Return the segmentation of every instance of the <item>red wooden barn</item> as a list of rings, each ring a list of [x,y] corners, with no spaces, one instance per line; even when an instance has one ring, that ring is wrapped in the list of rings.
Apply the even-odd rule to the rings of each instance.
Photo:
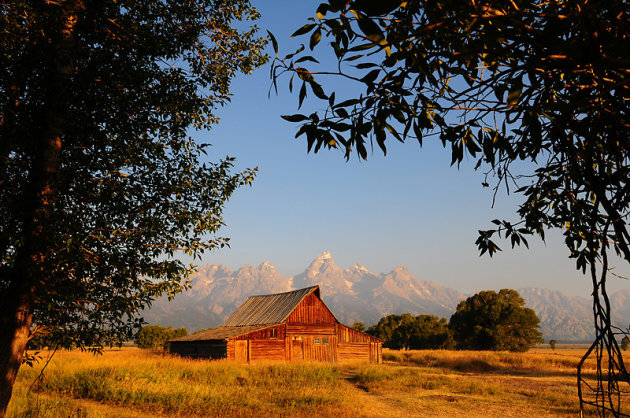
[[[310,360],[334,362],[353,360],[361,360],[377,363],[382,362],[382,340],[353,329],[340,323],[321,299],[319,285],[289,292],[249,297],[221,326],[176,339],[170,340],[170,352],[184,356],[200,358],[226,358],[238,361],[267,360]]]

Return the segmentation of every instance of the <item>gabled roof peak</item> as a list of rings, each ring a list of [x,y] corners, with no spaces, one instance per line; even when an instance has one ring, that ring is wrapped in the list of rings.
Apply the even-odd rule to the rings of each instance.
[[[234,327],[272,324],[283,323],[307,295],[314,293],[320,299],[320,294],[319,285],[305,288],[287,292],[253,296],[248,297],[244,303],[221,324],[222,327],[230,326]]]

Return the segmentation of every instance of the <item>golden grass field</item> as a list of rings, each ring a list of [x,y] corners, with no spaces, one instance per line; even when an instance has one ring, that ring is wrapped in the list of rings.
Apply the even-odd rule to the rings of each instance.
[[[384,350],[384,364],[372,365],[364,363],[344,364],[266,362],[262,363],[239,364],[223,360],[216,361],[192,360],[130,348],[107,350],[100,356],[78,351],[61,351],[56,353],[39,380],[40,371],[47,358],[48,352],[41,353],[43,359],[32,368],[25,366],[21,368],[8,413],[8,417],[64,417],[257,416],[418,417],[530,417],[553,416],[577,417],[579,408],[576,392],[576,366],[585,348],[559,349],[538,348],[525,353],[453,351],[429,350],[404,352]],[[630,399],[625,411],[630,413]]]

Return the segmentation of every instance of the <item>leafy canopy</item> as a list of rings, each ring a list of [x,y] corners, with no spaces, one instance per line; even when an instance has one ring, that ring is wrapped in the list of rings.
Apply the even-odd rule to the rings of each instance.
[[[503,289],[498,292],[492,291],[482,291],[459,303],[455,313],[450,318],[449,326],[460,349],[510,351],[526,351],[532,346],[543,342],[541,333],[538,329],[539,319],[532,309],[524,307],[524,301],[516,291],[511,289]]]
[[[395,349],[447,349],[452,348],[454,344],[453,340],[452,333],[448,327],[448,323],[446,319],[431,315],[419,315],[415,317],[407,312],[401,315],[392,314],[380,319],[378,324],[371,326],[366,332],[383,340],[385,347]]]
[[[233,158],[208,163],[207,144],[198,144],[189,135],[193,130],[206,129],[218,121],[213,110],[229,102],[230,79],[238,72],[247,73],[266,62],[264,38],[258,37],[256,25],[237,31],[235,23],[258,18],[258,12],[244,0],[159,1],[122,1],[112,2],[3,2],[0,6],[0,67],[0,212],[0,304],[4,320],[14,313],[3,310],[23,282],[34,290],[33,331],[49,335],[64,346],[97,347],[130,338],[141,322],[138,313],[158,295],[178,293],[192,268],[173,258],[183,252],[196,259],[204,251],[227,244],[227,240],[213,235],[223,223],[222,207],[235,189],[252,181],[254,170],[232,173]],[[43,175],[47,177],[46,216],[31,218]],[[42,147],[43,139],[54,129],[58,155]],[[39,242],[28,242],[35,223]],[[36,253],[27,266],[17,261]]]
[[[141,328],[136,335],[134,340],[138,347],[145,349],[161,350],[166,342],[171,339],[188,335],[186,328],[180,328],[174,329],[171,327],[166,327],[158,325],[148,325]]]

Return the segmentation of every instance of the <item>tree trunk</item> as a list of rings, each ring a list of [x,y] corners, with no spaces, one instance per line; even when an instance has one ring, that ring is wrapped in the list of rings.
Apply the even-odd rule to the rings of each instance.
[[[28,187],[26,189],[22,235],[22,246],[17,248],[13,266],[0,283],[0,344],[0,418],[5,416],[15,380],[24,355],[32,321],[33,301],[38,288],[45,286],[47,257],[49,251],[51,214],[56,195],[55,183],[58,172],[66,120],[67,97],[74,67],[75,29],[79,11],[85,9],[82,0],[76,0],[52,4],[48,7],[60,7],[58,27],[52,29],[54,34],[50,51],[45,51],[43,55],[51,58],[54,70],[47,81],[42,115],[44,123],[41,135],[33,140],[36,151],[29,175]]]
[[[4,295],[3,305],[0,312],[0,417],[4,416],[9,402],[11,398],[12,390],[17,374],[23,358],[28,338],[32,317],[31,308],[34,287],[15,286],[11,289],[8,289]],[[22,283],[27,281],[22,279]]]

